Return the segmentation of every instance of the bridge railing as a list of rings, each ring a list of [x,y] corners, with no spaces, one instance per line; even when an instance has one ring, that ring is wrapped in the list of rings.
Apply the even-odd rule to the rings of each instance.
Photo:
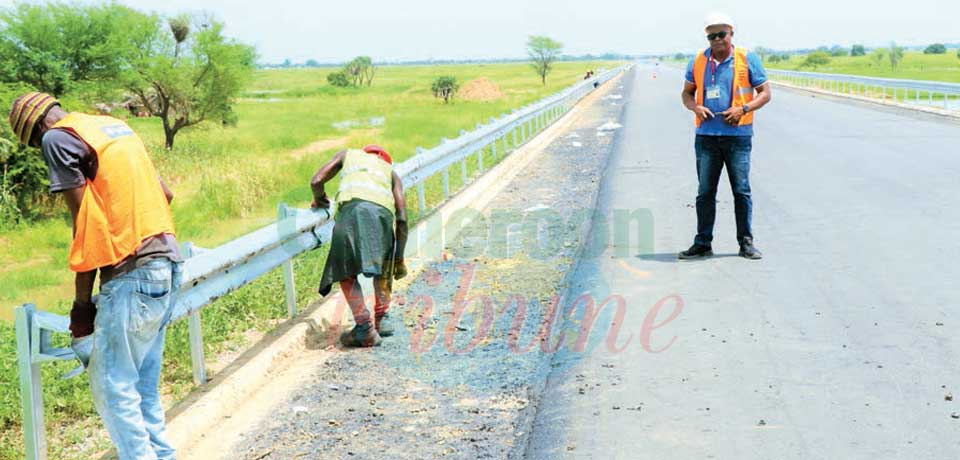
[[[185,259],[184,274],[171,322],[187,318],[194,381],[198,384],[206,382],[200,310],[215,300],[234,291],[276,268],[282,266],[288,315],[293,318],[297,313],[292,260],[300,254],[319,247],[329,240],[333,225],[333,210],[298,210],[280,203],[276,222],[213,249],[204,249],[185,242],[181,247]],[[417,186],[420,216],[426,212],[424,181],[442,173],[444,198],[450,197],[449,169],[459,162],[464,186],[468,183],[466,162],[476,153],[480,172],[484,172],[483,153],[487,148],[496,160],[523,144],[563,115],[592,90],[624,71],[628,66],[622,66],[577,83],[560,92],[483,124],[451,140],[443,139],[439,146],[425,150],[418,147],[416,155],[394,167],[406,188]],[[25,449],[25,458],[29,460],[47,460],[47,449],[43,411],[41,365],[47,362],[76,360],[73,349],[54,347],[54,334],[69,335],[69,317],[39,310],[32,303],[15,308],[15,322]],[[68,379],[82,372],[81,367],[64,375]]]
[[[947,110],[960,110],[960,84],[955,83],[915,80],[880,78],[851,75],[779,70],[768,69],[767,74],[772,80],[791,84],[798,87],[817,89],[841,94],[881,99],[896,103],[910,104]]]

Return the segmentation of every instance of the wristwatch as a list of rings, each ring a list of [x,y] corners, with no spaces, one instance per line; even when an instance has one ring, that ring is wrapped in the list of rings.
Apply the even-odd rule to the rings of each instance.
[[[745,105],[742,106],[742,109],[745,114],[749,112],[750,110],[749,106],[745,104]]]

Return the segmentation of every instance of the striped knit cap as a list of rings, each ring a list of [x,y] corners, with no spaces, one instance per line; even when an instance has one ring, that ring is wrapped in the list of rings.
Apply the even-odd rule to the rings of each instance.
[[[46,93],[32,92],[23,95],[13,102],[9,118],[9,122],[12,130],[19,140],[21,144],[28,144],[34,128],[39,121],[46,115],[50,108],[60,104],[54,97]]]

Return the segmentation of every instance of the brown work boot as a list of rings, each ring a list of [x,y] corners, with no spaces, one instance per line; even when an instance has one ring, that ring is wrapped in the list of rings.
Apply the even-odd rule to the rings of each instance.
[[[340,338],[341,343],[347,347],[368,347],[379,346],[381,342],[381,338],[377,331],[370,322],[358,324],[351,330],[342,334]]]

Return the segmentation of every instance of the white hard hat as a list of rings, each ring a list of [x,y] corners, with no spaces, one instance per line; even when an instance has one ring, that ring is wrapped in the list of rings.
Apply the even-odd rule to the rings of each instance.
[[[704,28],[705,30],[711,26],[718,25],[726,25],[733,29],[734,27],[734,23],[731,17],[725,14],[716,12],[710,14],[705,18],[704,23]]]

